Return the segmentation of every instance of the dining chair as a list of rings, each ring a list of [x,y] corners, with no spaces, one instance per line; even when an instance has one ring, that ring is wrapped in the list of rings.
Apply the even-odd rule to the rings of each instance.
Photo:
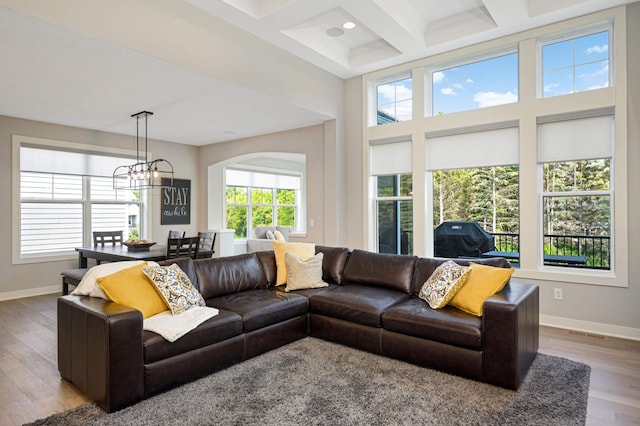
[[[99,246],[97,245],[105,246],[105,244],[110,244],[114,246],[117,244],[123,244],[123,231],[93,231],[93,238],[94,246]],[[101,264],[101,260],[96,260],[97,265]]]
[[[115,245],[118,244],[122,244],[123,240],[123,231],[93,231],[93,238],[94,246],[109,244]]]
[[[170,229],[168,238],[185,238],[186,234],[186,232],[185,231],[171,230]]]
[[[216,232],[198,232],[198,236],[200,237],[199,250],[197,258],[211,258],[215,252],[214,247],[216,236]]]
[[[167,245],[167,250],[166,255],[168,259],[182,257],[191,257],[192,259],[196,259],[198,255],[199,249],[199,245],[200,237],[196,236],[197,237],[173,238],[168,238]]]

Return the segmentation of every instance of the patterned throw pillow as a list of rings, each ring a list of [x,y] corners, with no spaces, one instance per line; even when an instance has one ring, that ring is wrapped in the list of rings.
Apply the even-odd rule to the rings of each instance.
[[[321,252],[307,260],[303,260],[299,257],[290,253],[285,253],[285,258],[287,270],[287,278],[285,290],[287,292],[295,290],[318,288],[326,287],[330,285],[322,280],[322,266],[324,254]]]
[[[169,266],[145,266],[142,270],[143,272],[155,286],[158,292],[170,309],[173,315],[177,315],[195,306],[206,306],[205,302],[198,290],[193,285],[184,271],[177,264],[172,264]]]
[[[420,292],[419,297],[427,302],[431,308],[436,309],[444,307],[452,300],[455,295],[464,285],[467,281],[472,270],[471,267],[460,265],[450,260],[438,266],[422,287]]]

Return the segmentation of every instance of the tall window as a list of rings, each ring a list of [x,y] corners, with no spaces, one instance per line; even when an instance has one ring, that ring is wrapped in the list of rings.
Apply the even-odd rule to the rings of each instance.
[[[518,102],[518,53],[514,52],[471,63],[459,64],[443,69],[438,69],[431,73],[432,87],[432,115],[438,115]]]
[[[495,248],[514,261],[519,260],[519,167],[515,165],[495,167],[497,166],[466,169],[442,170],[433,173],[433,208],[434,228],[442,223],[451,221],[460,222],[476,222],[487,232],[493,236]]]
[[[496,249],[503,252],[508,252],[511,259],[517,261],[519,257],[519,198],[518,129],[513,127],[485,130],[427,138],[427,166],[432,175],[433,225],[436,229],[442,222],[475,222],[487,232],[493,235]],[[455,256],[468,256],[479,251],[492,251],[478,239],[478,247],[468,246]],[[455,253],[455,247],[443,247],[447,253]],[[468,236],[471,241],[476,237]]]
[[[377,223],[377,244],[379,253],[407,254],[413,254],[413,212],[412,189],[412,176],[408,174],[397,175],[379,176],[375,179],[377,183],[376,211]]]
[[[235,230],[234,238],[246,238],[251,235],[249,231],[260,225],[273,226],[289,226],[295,229],[299,229],[299,213],[301,202],[301,176],[254,172],[241,170],[227,169],[226,174],[226,227]]]
[[[412,119],[412,78],[404,78],[399,80],[384,83],[377,85],[376,91],[377,95],[377,118],[376,123],[379,125],[410,120]]]
[[[562,266],[580,268],[611,269],[611,227],[612,209],[611,164],[613,128],[613,116],[600,116],[539,124],[538,152],[542,180],[543,264],[551,266]]]
[[[122,230],[126,239],[140,236],[141,213],[143,204],[137,192],[117,191],[113,189],[111,175],[105,176],[113,171],[112,166],[123,161],[122,158],[76,152],[62,151],[48,148],[25,145],[20,146],[20,257],[49,256],[74,252],[75,247],[91,244],[89,240],[92,231]]]
[[[375,191],[374,206],[372,220],[376,223],[375,232],[376,247],[379,253],[413,254],[413,181],[411,172],[412,168],[412,142],[406,141],[383,144],[378,144],[371,146],[371,167],[372,183]]]
[[[609,31],[607,30],[567,39],[549,41],[540,43],[542,54],[542,97],[548,97],[607,87],[610,85],[610,42]]]

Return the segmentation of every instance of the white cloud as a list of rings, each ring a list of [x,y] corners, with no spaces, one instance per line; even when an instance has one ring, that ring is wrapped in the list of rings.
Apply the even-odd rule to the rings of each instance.
[[[460,83],[454,83],[453,86],[454,88],[459,89],[464,89],[464,86]]]
[[[487,92],[479,92],[474,95],[474,101],[477,102],[480,108],[485,107],[517,102],[518,98],[516,94],[510,91],[505,93]]]
[[[543,89],[545,93],[553,92],[555,88],[559,87],[560,85],[557,83],[550,83],[552,84],[545,85]]]
[[[453,88],[449,87],[447,88],[445,88],[441,89],[441,93],[444,95],[449,96],[457,96],[457,94],[454,90]]]
[[[588,56],[589,55],[593,53],[598,54],[604,53],[608,51],[608,45],[599,45],[601,46],[595,45],[597,46],[592,46],[586,49],[585,52]]]
[[[474,82],[474,80],[470,79],[469,77],[466,81],[467,84],[473,84]]]
[[[607,81],[599,85],[594,85],[590,86],[585,90],[591,90],[603,88],[609,87],[609,82]]]
[[[437,84],[441,82],[445,79],[445,75],[444,72],[440,71],[436,72],[434,72],[432,76],[433,82],[435,84]]]

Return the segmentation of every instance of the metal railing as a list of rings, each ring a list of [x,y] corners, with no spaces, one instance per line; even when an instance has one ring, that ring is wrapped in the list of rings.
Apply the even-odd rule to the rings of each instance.
[[[545,234],[543,239],[544,243],[545,265],[564,266],[593,269],[610,269],[610,246],[611,238],[606,236],[569,235]],[[490,233],[494,236],[496,251],[515,254],[519,252],[519,234],[509,233]],[[514,259],[516,264],[520,259]]]

